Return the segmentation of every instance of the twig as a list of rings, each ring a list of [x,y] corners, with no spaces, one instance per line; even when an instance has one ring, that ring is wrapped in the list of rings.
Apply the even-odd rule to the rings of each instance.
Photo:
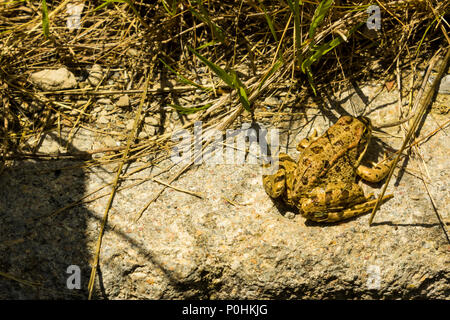
[[[419,165],[422,180],[429,197],[435,213],[440,224],[446,237],[448,242],[450,243],[450,239],[448,230],[446,225],[440,213],[429,189],[427,184],[423,173]],[[424,160],[418,149],[418,146],[415,146],[415,151],[422,161],[424,167],[427,173],[429,179],[430,179],[426,165]]]
[[[34,282],[26,280],[21,279],[7,273],[1,272],[0,270],[0,276],[2,276],[11,280],[17,281],[18,282],[22,284],[34,287],[39,287],[43,284],[36,282]]]
[[[120,162],[112,188],[110,195],[103,217],[96,248],[95,259],[92,267],[91,274],[88,286],[88,299],[90,300],[92,296],[95,280],[96,272],[98,267],[101,244],[105,226],[107,221],[109,211],[112,205],[113,200],[116,193],[117,187],[122,170],[124,164],[131,146],[137,135],[138,127],[140,120],[142,112],[145,99],[147,95],[147,91],[152,71],[150,70],[147,75],[146,81],[144,87],[144,91],[142,95],[140,103],[139,108],[136,113],[133,130],[130,132],[127,143],[127,148],[123,154],[122,159],[123,161]]]
[[[101,90],[97,91],[94,89],[71,89],[73,90],[50,91],[44,91],[39,94],[46,95],[105,95],[109,96],[113,95],[134,94],[140,94],[144,92],[144,89],[119,90]],[[193,86],[182,86],[170,87],[165,87],[148,89],[148,93],[166,93],[178,91],[178,92],[187,91],[194,91],[199,89]],[[229,89],[229,87],[225,85],[217,85],[216,88]],[[207,89],[212,89],[214,86],[203,86]]]
[[[403,151],[406,147],[410,140],[427,108],[431,102],[432,98],[445,71],[449,60],[450,54],[450,49],[447,49],[447,52],[443,60],[438,73],[436,77],[428,91],[424,101],[420,108],[417,112],[412,125],[409,130],[397,155],[393,162],[391,167],[387,178],[377,202],[376,203],[369,219],[369,225],[371,225],[376,212],[380,205],[381,200],[385,194],[386,190],[395,168]],[[437,54],[431,62],[427,73],[424,79],[424,83],[426,83],[428,77],[438,57]]]
[[[205,197],[202,194],[188,190],[177,187],[169,184],[165,182],[155,178],[152,179],[152,180],[163,185],[167,187],[169,187],[177,191],[184,192],[184,193],[192,195],[202,199]]]

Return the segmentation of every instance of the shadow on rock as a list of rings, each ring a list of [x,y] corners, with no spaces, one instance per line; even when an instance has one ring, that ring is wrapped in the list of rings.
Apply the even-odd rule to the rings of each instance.
[[[0,278],[0,299],[83,299],[87,297],[86,289],[90,270],[85,238],[87,219],[89,211],[82,206],[77,206],[52,216],[55,211],[64,207],[81,198],[85,190],[85,177],[81,167],[72,169],[78,165],[77,161],[21,161],[4,171],[0,178],[0,271],[5,274]],[[67,273],[68,268],[73,265],[79,266],[81,290],[67,288],[67,281],[75,285],[78,279],[69,277],[75,273]],[[71,170],[60,170],[70,166]]]

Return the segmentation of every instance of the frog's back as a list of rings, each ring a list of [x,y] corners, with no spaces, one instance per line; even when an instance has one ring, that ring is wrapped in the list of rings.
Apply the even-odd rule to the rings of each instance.
[[[328,181],[352,181],[355,177],[355,170],[354,165],[358,156],[359,137],[360,138],[365,125],[357,119],[350,116],[343,116],[321,136],[310,144],[299,156],[297,172],[296,177],[304,188],[309,188],[320,184],[320,183],[326,175]]]

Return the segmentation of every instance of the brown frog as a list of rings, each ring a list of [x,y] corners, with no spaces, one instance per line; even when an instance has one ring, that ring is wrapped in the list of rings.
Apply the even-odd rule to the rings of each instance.
[[[263,185],[268,195],[275,199],[281,199],[287,204],[298,208],[300,213],[306,218],[318,222],[334,222],[350,218],[369,211],[373,208],[376,201],[372,199],[373,195],[365,196],[362,189],[356,182],[357,175],[366,181],[379,182],[386,176],[390,169],[391,161],[384,164],[380,163],[369,168],[360,164],[369,144],[372,130],[370,120],[365,117],[342,116],[339,120],[326,131],[321,137],[317,138],[316,130],[311,137],[302,140],[296,148],[301,152],[297,162],[286,154],[280,152],[278,171],[270,175],[263,175]],[[382,198],[383,202],[393,196],[389,195]]]

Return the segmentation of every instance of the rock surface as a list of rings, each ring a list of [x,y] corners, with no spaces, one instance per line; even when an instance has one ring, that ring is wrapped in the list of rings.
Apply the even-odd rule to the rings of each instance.
[[[147,178],[162,170],[158,168],[144,169],[122,184],[123,189],[115,197],[102,243],[100,266],[96,283],[95,298],[122,299],[262,299],[334,298],[353,299],[450,299],[450,247],[438,222],[432,205],[421,180],[418,160],[411,158],[407,162],[401,161],[398,168],[406,165],[406,171],[397,169],[388,189],[395,197],[383,205],[377,214],[374,225],[368,227],[368,214],[339,224],[324,225],[308,223],[300,216],[278,209],[262,189],[260,165],[213,165],[203,164],[193,168],[172,184],[176,187],[203,194],[203,199],[169,188],[136,220],[138,213],[163,186]],[[108,196],[51,215],[55,211],[87,195],[113,180],[116,164],[84,170],[70,162],[39,162],[28,161],[19,163],[0,177],[0,270],[20,279],[40,283],[41,287],[0,277],[0,298],[86,298],[88,280],[100,224]],[[430,175],[426,182],[439,211],[448,222],[450,210],[448,156],[450,148],[446,134],[441,130],[421,146],[421,152]],[[342,107],[353,115],[366,114],[376,123],[396,121],[396,94],[375,94],[377,88],[363,88],[359,96],[342,94]],[[296,157],[295,144],[317,127],[319,134],[337,120],[339,108],[332,106],[326,111],[309,108],[307,120],[288,124],[295,134],[281,139],[282,146],[289,146],[288,153]],[[381,135],[373,139],[368,160],[376,160],[383,152],[383,143],[397,149],[402,142],[396,127],[384,129],[394,136]],[[72,150],[89,150],[99,139],[92,131],[80,130],[73,141]],[[67,290],[67,267],[77,264],[81,270],[81,290]],[[442,115],[428,116],[420,131],[420,136],[425,136],[445,121]],[[379,193],[381,185],[363,185],[364,190]],[[169,174],[164,173],[156,178],[167,181],[178,168],[174,168]],[[148,164],[135,162],[127,172]],[[361,103],[366,97],[371,103],[367,106]],[[142,184],[125,188],[145,178]],[[40,151],[45,152],[48,145],[43,144]],[[99,192],[109,194],[108,187]],[[60,141],[56,133],[53,140]]]
[[[35,85],[41,89],[45,91],[52,91],[75,88],[78,85],[74,75],[69,71],[65,68],[60,68],[56,70],[47,69],[31,74],[30,81]]]

